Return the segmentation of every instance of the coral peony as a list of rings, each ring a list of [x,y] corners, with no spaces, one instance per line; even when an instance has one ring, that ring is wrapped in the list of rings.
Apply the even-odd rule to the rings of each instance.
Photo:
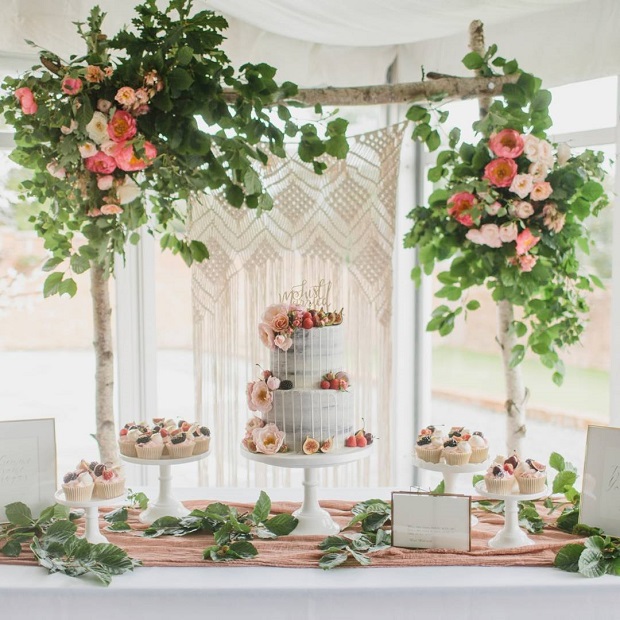
[[[133,116],[124,110],[117,110],[108,124],[107,129],[110,139],[116,142],[124,142],[134,137],[137,131],[136,122]]]
[[[82,83],[81,79],[77,78],[72,78],[68,76],[62,79],[61,88],[64,93],[71,96],[76,95],[82,90]]]
[[[85,166],[91,172],[103,175],[110,175],[116,168],[116,163],[114,158],[100,151],[84,160]]]
[[[496,133],[492,134],[489,140],[489,147],[494,154],[499,157],[513,159],[521,155],[524,149],[524,141],[521,135],[516,131],[512,129],[504,129]]]
[[[34,98],[34,96],[30,88],[26,87],[16,89],[15,95],[19,102],[22,109],[22,112],[26,115],[31,115],[36,113],[38,109],[38,106]]]
[[[156,151],[154,146],[149,142],[145,142],[144,147],[146,159],[139,158],[135,153],[133,146],[130,144],[125,144],[114,150],[114,156],[117,166],[122,170],[127,172],[143,170],[149,166],[151,162],[156,156]]]
[[[540,237],[534,236],[530,229],[526,228],[517,236],[516,243],[516,253],[520,256],[525,254],[532,248],[540,241]]]
[[[450,197],[447,202],[449,206],[448,209],[448,214],[456,219],[460,223],[468,227],[472,227],[474,224],[474,220],[472,216],[472,212],[474,208],[478,203],[476,197],[472,194],[468,192],[460,192]]]
[[[491,185],[498,187],[510,187],[514,178],[517,173],[517,165],[513,159],[505,158],[497,158],[486,165],[483,178],[488,180]]]

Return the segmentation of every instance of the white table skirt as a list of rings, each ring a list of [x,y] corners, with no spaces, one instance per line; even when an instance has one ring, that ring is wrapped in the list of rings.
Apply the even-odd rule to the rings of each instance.
[[[42,567],[0,566],[0,620],[67,620],[76,618],[110,620],[122,617],[153,620],[201,618],[287,620],[369,619],[496,620],[522,620],[539,617],[611,620],[617,612],[620,578],[608,576],[592,580],[550,568],[516,567],[512,568],[476,567],[340,568],[331,571],[261,567],[207,566],[203,568],[138,568],[134,573],[115,577],[108,588],[87,580],[49,574]],[[227,501],[255,500],[259,491],[251,489],[193,490],[176,492],[178,497],[215,498]],[[321,497],[354,498],[389,497],[389,490],[366,491],[336,489],[321,492]],[[294,489],[268,491],[273,499],[300,499]]]

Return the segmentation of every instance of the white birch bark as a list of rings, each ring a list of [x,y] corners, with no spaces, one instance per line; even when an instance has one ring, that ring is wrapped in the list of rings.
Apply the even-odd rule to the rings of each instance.
[[[93,309],[94,345],[96,364],[95,376],[96,380],[96,439],[98,443],[101,462],[119,464],[119,459],[114,420],[114,408],[113,393],[114,379],[111,310],[109,294],[109,279],[105,277],[105,271],[102,265],[93,264],[90,269]]]

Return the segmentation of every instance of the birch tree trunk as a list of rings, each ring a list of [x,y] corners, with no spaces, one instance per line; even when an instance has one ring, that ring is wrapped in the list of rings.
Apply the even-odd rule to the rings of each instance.
[[[111,310],[109,294],[109,280],[106,276],[104,266],[94,262],[90,270],[93,309],[94,345],[96,364],[95,376],[96,380],[96,439],[98,443],[101,462],[118,464],[119,460],[115,429],[113,393],[114,379]]]
[[[522,442],[526,433],[525,421],[526,417],[526,404],[528,396],[527,390],[524,386],[520,364],[514,367],[510,366],[512,350],[517,343],[516,333],[511,328],[514,318],[513,304],[506,300],[498,301],[498,332],[497,339],[501,349],[505,379],[506,399],[505,406],[507,418],[506,422],[506,441],[509,456],[514,451],[522,455]]]

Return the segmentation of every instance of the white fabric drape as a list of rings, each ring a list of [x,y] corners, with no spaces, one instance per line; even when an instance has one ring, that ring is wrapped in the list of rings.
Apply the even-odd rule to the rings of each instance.
[[[245,399],[245,385],[259,373],[255,364],[268,368],[269,352],[259,341],[257,327],[264,308],[279,300],[279,295],[305,280],[311,285],[323,279],[332,283],[332,308],[345,308],[346,344],[346,368],[350,374],[358,423],[380,437],[370,459],[324,471],[324,482],[333,486],[390,484],[391,329],[392,259],[394,249],[396,194],[401,141],[405,124],[350,138],[351,149],[346,161],[330,160],[327,171],[320,177],[294,155],[284,160],[272,158],[264,172],[264,181],[274,199],[274,209],[258,218],[252,210],[231,208],[220,196],[206,196],[193,205],[190,235],[207,243],[211,259],[192,268],[197,416],[213,430],[214,455],[201,464],[201,484],[217,485],[278,486],[296,483],[297,479],[290,471],[248,462],[240,456],[240,443],[249,414]]]

